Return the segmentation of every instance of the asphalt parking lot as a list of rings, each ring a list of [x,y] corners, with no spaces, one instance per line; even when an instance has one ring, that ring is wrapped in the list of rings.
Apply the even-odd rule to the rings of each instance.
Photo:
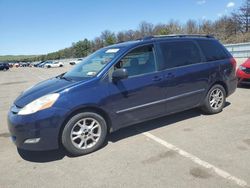
[[[187,188],[206,187],[216,188],[221,187],[250,187],[250,87],[238,88],[236,92],[227,99],[227,104],[222,113],[210,116],[201,114],[199,110],[195,109],[132,126],[118,131],[110,135],[107,144],[101,149],[89,155],[78,157],[68,157],[62,150],[39,152],[18,151],[10,139],[7,127],[7,112],[14,99],[24,90],[40,81],[65,72],[70,66],[62,68],[51,69],[33,68],[14,68],[9,71],[0,72],[0,167],[0,187],[116,187],[183,187]]]

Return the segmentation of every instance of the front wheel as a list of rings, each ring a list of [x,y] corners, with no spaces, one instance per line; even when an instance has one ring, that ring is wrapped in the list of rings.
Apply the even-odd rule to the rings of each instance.
[[[103,145],[106,138],[107,132],[107,127],[106,122],[103,117],[98,114],[91,112],[84,112],[76,115],[71,118],[66,125],[62,133],[62,144],[67,151],[72,155],[76,156],[83,155],[90,153],[97,150],[98,149]]]
[[[201,108],[203,112],[205,112],[207,114],[215,114],[221,112],[225,105],[226,93],[224,87],[220,85],[216,84],[208,92],[203,105]]]

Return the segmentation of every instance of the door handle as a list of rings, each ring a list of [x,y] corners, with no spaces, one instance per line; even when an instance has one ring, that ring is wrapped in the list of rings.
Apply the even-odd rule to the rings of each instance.
[[[162,79],[162,77],[156,76],[151,80],[156,81],[161,81]]]
[[[165,78],[170,79],[174,78],[176,76],[172,73],[167,73],[169,74],[165,75]]]

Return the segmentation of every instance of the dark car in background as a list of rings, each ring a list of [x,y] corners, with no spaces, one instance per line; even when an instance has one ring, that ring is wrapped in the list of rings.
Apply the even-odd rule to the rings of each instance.
[[[28,62],[20,62],[20,67],[29,67],[30,63]]]
[[[8,68],[10,68],[8,63],[1,63],[0,61],[0,70],[4,70],[5,71],[10,69]]]
[[[8,114],[8,124],[12,139],[18,148],[29,150],[46,150],[55,149],[62,146],[73,155],[82,155],[95,151],[104,144],[107,134],[130,125],[193,108],[198,107],[208,114],[215,114],[221,112],[225,105],[226,98],[236,90],[237,80],[235,72],[236,68],[236,62],[230,53],[214,38],[210,36],[194,35],[173,35],[169,36],[151,36],[138,40],[117,44],[100,49],[85,59],[68,72],[42,82],[23,92],[13,103]]]
[[[237,71],[238,83],[240,85],[246,84],[250,85],[250,58],[248,58],[244,63],[240,65]]]
[[[36,63],[35,62],[34,67],[37,67],[41,64],[45,62],[46,61],[42,61],[40,62]]]
[[[39,64],[38,67],[41,68],[45,68],[47,64],[53,64],[53,61],[48,61],[50,60],[46,61],[45,61]]]

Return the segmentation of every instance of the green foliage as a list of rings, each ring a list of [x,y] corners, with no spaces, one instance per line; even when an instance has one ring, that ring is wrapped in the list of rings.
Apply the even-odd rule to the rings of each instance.
[[[6,55],[4,56],[0,56],[0,62],[6,62],[4,61],[8,62],[15,61],[13,62],[18,61],[27,62],[32,60],[33,62],[33,60],[36,61],[34,60],[39,59],[39,56],[35,55],[16,55],[18,56],[12,55]]]
[[[84,41],[79,41],[72,46],[74,54],[74,57],[83,57],[87,56],[90,52],[91,46],[91,42],[86,39],[82,40]]]
[[[105,30],[103,33],[102,31],[101,38],[103,41],[105,46],[111,45],[116,43],[117,40],[116,37],[115,33],[112,32],[108,30]]]

